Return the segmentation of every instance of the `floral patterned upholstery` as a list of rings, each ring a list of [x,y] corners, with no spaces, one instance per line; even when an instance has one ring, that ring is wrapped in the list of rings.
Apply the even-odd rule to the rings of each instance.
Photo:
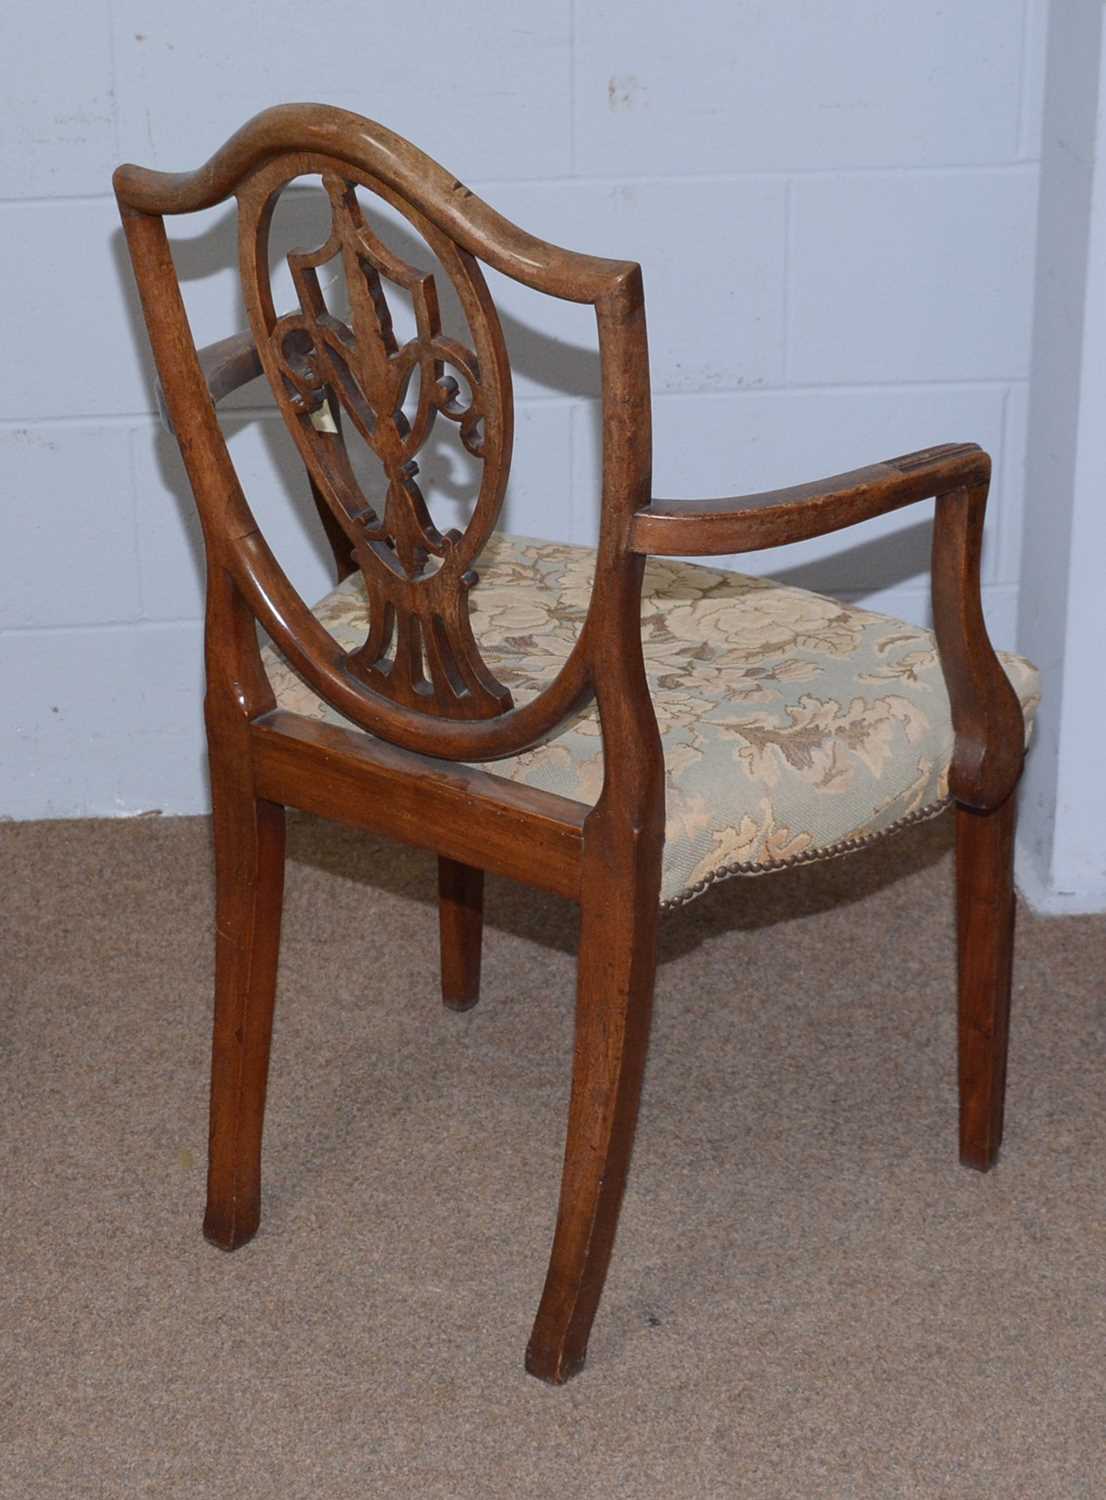
[[[768,580],[670,560],[648,561],[642,615],[645,660],[667,763],[667,826],[661,897],[666,906],[688,900],[720,878],[769,870],[845,852],[901,825],[939,812],[948,803],[947,776],[953,738],[947,698],[931,631]],[[523,704],[552,680],[580,629],[590,595],[595,556],[592,550],[500,534],[486,548],[471,598],[473,629],[489,667]],[[602,746],[594,705],[549,744],[487,767],[502,776],[592,804],[602,783]],[[354,574],[316,606],[316,616],[347,649],[364,643],[367,605],[360,574]],[[280,706],[315,719],[345,723],[269,646],[264,659]],[[1000,657],[1024,707],[1028,730],[1038,698],[1038,673],[1026,659],[1005,652]]]

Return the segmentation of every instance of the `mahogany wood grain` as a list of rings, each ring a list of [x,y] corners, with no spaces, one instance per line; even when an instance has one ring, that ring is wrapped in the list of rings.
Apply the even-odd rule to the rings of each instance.
[[[418,205],[456,244],[506,276],[534,290],[572,302],[594,302],[617,279],[636,268],[633,262],[617,261],[574,252],[539,239],[507,220],[417,147],[380,124],[343,109],[317,103],[292,103],[266,109],[245,124],[205,165],[192,173],[165,173],[125,163],[112,177],[118,198],[136,212],[157,216],[197,212],[223,203],[250,172],[273,156],[315,152],[333,156],[373,175],[409,202]]]
[[[217,404],[227,395],[261,375],[261,364],[251,335],[247,332],[239,332],[199,350],[198,358],[213,403]],[[159,415],[163,427],[171,435],[176,436],[163,389],[159,378],[155,388]]]
[[[823,535],[971,483],[986,482],[990,468],[989,457],[975,444],[955,444],[926,449],[822,480],[783,489],[721,499],[691,500],[654,500],[633,517],[630,543],[635,550],[654,555],[723,555],[778,546]]]
[[[1002,1140],[1015,915],[1013,873],[1016,812],[1015,790],[1024,760],[1024,724],[1020,703],[991,646],[983,614],[980,579],[987,488],[985,483],[945,493],[938,498],[934,531],[932,573],[934,623],[956,736],[948,783],[956,802],[960,1137],[960,1159],[966,1165],[985,1172],[995,1164]]]
[[[949,776],[950,791],[959,803],[985,812],[1006,803],[1020,778],[1025,752],[1025,726],[1020,702],[990,643],[982,608],[981,563],[987,491],[986,482],[944,493],[938,496],[933,536],[932,589],[934,628],[950,703],[954,734],[954,749]]]
[[[1003,1133],[1015,914],[1013,875],[1015,805],[1013,795],[991,812],[980,812],[960,804],[956,812],[957,906],[959,990],[958,1048],[960,1105],[960,1158],[963,1164],[984,1172],[996,1163]]]
[[[237,783],[227,756],[215,753],[211,761],[216,873],[216,969],[210,1115],[208,1196],[204,1225],[205,1236],[223,1250],[234,1250],[254,1236],[260,1220],[261,1152],[281,923],[285,853],[285,808],[253,797]]]
[[[654,827],[628,837],[616,813],[588,824],[583,886],[572,1085],[560,1201],[550,1265],[526,1354],[527,1371],[551,1384],[561,1384],[583,1368],[589,1336],[610,1262],[633,1145],[650,1030],[654,987],[662,837]]]
[[[313,478],[309,475],[309,486],[312,498],[335,563],[336,579],[339,583],[357,571],[357,565],[353,555],[353,545],[349,537],[335,517]]]
[[[558,1219],[544,1291],[527,1350],[527,1370],[548,1382],[559,1385],[581,1369],[612,1251],[635,1132],[652,1009],[665,805],[665,762],[641,650],[640,595],[644,561],[624,545],[632,516],[649,495],[651,468],[648,356],[642,286],[637,276],[601,307],[599,325],[604,374],[604,514],[622,522],[601,534],[592,604],[598,638],[608,645],[595,677],[605,752],[604,783],[599,802],[585,822],[573,1077]]]
[[[511,709],[511,695],[484,663],[469,623],[469,592],[478,579],[473,567],[496,523],[506,490],[513,442],[513,405],[510,367],[499,319],[478,261],[439,231],[428,217],[377,177],[321,153],[292,153],[269,158],[237,185],[241,283],[257,351],[286,423],[314,486],[349,539],[363,578],[370,625],[365,644],[345,657],[344,667],[379,699],[422,714],[464,720],[495,718]],[[278,318],[270,282],[270,227],[277,199],[291,181],[319,175],[330,204],[331,232],[316,250],[291,252],[287,258],[300,305]],[[436,528],[419,485],[417,458],[439,419],[457,424],[459,443],[480,465],[477,489],[465,527],[443,534]],[[436,276],[406,262],[380,238],[364,215],[358,188],[384,200],[420,234],[455,292],[472,346],[443,334]],[[365,494],[349,457],[338,413],[380,464],[379,497]],[[348,323],[331,311],[318,274],[325,267],[342,268],[350,306]],[[390,287],[411,298],[416,334],[399,346],[389,303]]]
[[[934,496],[933,615],[955,733],[950,786],[957,805],[962,1159],[979,1168],[993,1163],[1001,1136],[1011,952],[1013,796],[1023,756],[1022,712],[988,641],[980,600],[980,551],[990,460],[971,443],[932,448],[807,486],[716,501],[659,501],[651,496],[651,408],[644,300],[639,266],[561,250],[511,224],[420,151],[380,125],[326,105],[295,104],[264,111],[193,174],[167,174],[124,165],[114,174],[116,193],[169,418],[179,442],[203,527],[207,565],[206,704],[216,860],[216,989],[207,1234],[226,1249],[243,1243],[258,1228],[261,1144],[279,939],[286,805],[432,850],[439,860],[443,1000],[457,1009],[476,1001],[479,985],[485,869],[579,901],[582,909],[572,1090],[556,1234],[526,1363],[535,1375],[558,1384],[581,1367],[612,1252],[633,1142],[649,1033],[665,811],[665,762],[644,666],[640,623],[645,554],[722,554],[801,541]],[[602,363],[602,499],[594,581],[585,623],[567,660],[536,697],[518,706],[483,667],[465,610],[474,559],[497,520],[508,475],[513,417],[510,364],[480,262],[536,291],[593,306]],[[366,646],[351,654],[320,623],[277,562],[243,492],[216,417],[215,402],[263,371],[302,457],[340,579],[361,567],[371,602]],[[234,195],[239,205],[241,275],[251,330],[197,353],[182,300],[162,217],[208,209]],[[605,779],[595,808],[496,776],[493,763],[544,742],[593,699],[598,707]],[[276,193],[302,172],[321,175],[331,208],[331,236],[317,249],[288,256],[300,307],[278,317],[270,292],[267,235]],[[415,480],[415,457],[437,418],[450,423],[480,467],[479,491],[466,532],[439,534]],[[406,219],[453,284],[468,326],[469,345],[442,333],[433,277],[399,260],[363,218],[357,192],[374,195]],[[338,728],[277,709],[258,654],[258,622],[299,674],[352,727]],[[350,324],[327,309],[316,271],[333,260],[352,279]],[[383,473],[379,500],[361,493],[345,443],[353,431],[378,458]],[[390,284],[413,300],[418,335],[400,347],[386,302]]]
[[[254,1236],[260,1217],[261,1149],[281,922],[285,847],[285,808],[259,795],[250,748],[251,719],[273,707],[273,696],[261,664],[253,621],[227,574],[218,569],[208,577],[206,620],[207,691],[205,701],[212,793],[216,888],[216,964],[210,1112],[208,1198],[203,1233],[220,1248],[233,1250]]]
[[[262,627],[306,681],[349,720],[370,733],[420,753],[458,761],[486,760],[521,753],[553,735],[593,694],[590,616],[569,656],[552,682],[537,696],[490,719],[433,717],[423,699],[401,703],[381,694],[352,666],[350,654],[325,630],[296,591],[265,540],[244,495],[220,429],[190,331],[162,218],[138,210],[126,194],[136,169],[122,167],[114,174],[121,215],[173,430],[187,435],[181,450],[205,531],[205,549],[228,569]],[[616,306],[620,289],[640,273],[634,265],[583,258],[580,274],[598,290],[597,320],[602,319],[602,304]],[[604,517],[601,529],[610,550],[616,536],[625,540],[622,510]],[[429,180],[417,203],[428,219],[433,217],[435,184]],[[620,330],[612,326],[605,337],[608,349],[617,343]],[[608,404],[617,397],[613,386],[604,395]],[[460,629],[460,615],[451,615],[451,624]],[[166,204],[180,202],[170,190]],[[563,251],[569,265],[579,259]]]
[[[484,877],[483,870],[443,857],[439,857],[439,914],[442,998],[447,1008],[462,1012],[473,1008],[479,997],[482,948]]]
[[[261,376],[263,368],[252,333],[241,331],[198,351],[199,363],[212,399],[216,405],[231,393]]]
[[[278,710],[259,717],[251,727],[251,754],[261,795],[343,823],[366,829],[574,899],[579,895],[582,831],[589,807],[570,799],[501,778],[478,768],[429,762],[357,732]]]

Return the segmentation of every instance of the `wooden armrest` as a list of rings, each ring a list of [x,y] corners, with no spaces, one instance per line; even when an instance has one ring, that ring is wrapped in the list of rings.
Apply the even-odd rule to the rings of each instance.
[[[932,576],[934,627],[953,720],[955,743],[949,778],[950,791],[960,805],[986,812],[1001,806],[1019,780],[1024,750],[1024,722],[1020,702],[989,642],[981,602],[980,563],[990,459],[976,444],[958,444],[926,449],[818,482],[765,493],[719,500],[655,501],[632,516],[630,535],[631,550],[652,555],[719,555],[776,546],[824,534],[926,498],[936,498]]]
[[[685,555],[714,556],[778,546],[825,534],[915,502],[986,482],[990,471],[990,457],[975,444],[952,444],[926,449],[812,483],[745,496],[699,500],[656,500],[633,515],[629,544],[634,552],[662,556]]]
[[[241,331],[200,350],[198,356],[212,399],[215,404],[236,389],[258,377],[262,372],[262,366],[251,332]]]
[[[242,331],[198,350],[198,358],[212,401],[216,405],[233,391],[255,379],[262,373],[262,366],[251,332]],[[163,425],[170,434],[174,431],[159,380],[157,387],[157,397],[160,416]]]

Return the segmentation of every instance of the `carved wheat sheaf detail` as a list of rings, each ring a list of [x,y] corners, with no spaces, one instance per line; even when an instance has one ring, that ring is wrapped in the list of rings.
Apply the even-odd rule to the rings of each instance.
[[[500,325],[477,262],[380,183],[328,168],[324,161],[286,159],[258,175],[279,180],[253,184],[242,205],[243,277],[262,360],[287,423],[319,491],[352,542],[353,555],[364,576],[369,606],[367,642],[344,659],[347,671],[385,698],[428,713],[463,719],[492,718],[513,706],[509,692],[485,666],[471,630],[467,595],[478,579],[471,566],[498,519],[510,460],[512,424],[510,375]],[[277,318],[269,282],[268,235],[276,200],[290,176],[320,173],[332,213],[330,235],[318,249],[292,251],[287,259],[300,306]],[[443,533],[436,528],[418,483],[418,457],[440,415],[457,426],[462,446],[481,463],[482,478],[468,527]],[[399,258],[366,223],[357,195],[358,181],[404,213],[438,257],[460,299],[475,349],[443,334],[436,279]],[[381,464],[383,499],[365,496],[350,462],[342,429],[349,422]],[[416,326],[415,336],[401,346],[396,338],[385,285],[399,286],[411,299]],[[329,311],[318,270],[333,263],[341,266],[348,291],[349,323]],[[415,380],[418,388],[412,416],[403,410]],[[264,204],[251,224],[247,208],[260,200]]]

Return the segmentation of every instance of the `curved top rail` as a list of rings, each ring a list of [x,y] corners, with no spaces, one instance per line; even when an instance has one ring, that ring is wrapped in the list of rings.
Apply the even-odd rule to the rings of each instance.
[[[266,161],[286,154],[315,153],[342,160],[381,180],[412,203],[454,241],[498,271],[531,288],[567,300],[590,303],[618,289],[636,269],[636,263],[584,255],[551,244],[528,234],[489,206],[413,144],[379,124],[349,111],[323,104],[301,103],[272,107],[255,116],[237,132],[200,168],[190,173],[168,173],[126,164],[117,168],[112,181],[120,204],[135,212],[158,215],[187,213],[214,207],[232,195],[243,178]]]

